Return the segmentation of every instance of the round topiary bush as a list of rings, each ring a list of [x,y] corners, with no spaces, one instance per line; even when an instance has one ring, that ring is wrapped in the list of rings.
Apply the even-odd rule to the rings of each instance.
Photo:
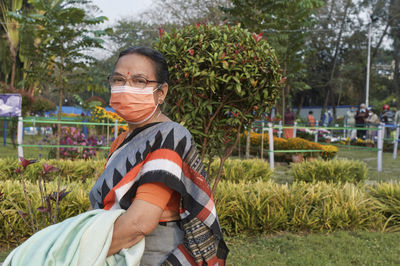
[[[170,79],[169,84],[170,88],[168,97],[166,98],[171,117],[176,121],[181,122],[189,129],[198,145],[202,159],[219,155],[222,166],[237,144],[244,126],[274,105],[280,94],[280,90],[286,79],[282,77],[279,63],[274,51],[260,34],[251,33],[239,25],[207,25],[198,23],[181,28],[173,29],[169,34],[160,29],[160,39],[155,48],[164,54],[169,65]],[[222,171],[222,167],[220,167],[216,179],[217,184]]]

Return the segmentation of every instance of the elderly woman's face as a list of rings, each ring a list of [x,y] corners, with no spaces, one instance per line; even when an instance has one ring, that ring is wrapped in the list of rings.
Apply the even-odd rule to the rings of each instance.
[[[147,57],[139,54],[129,54],[121,57],[115,66],[113,74],[121,75],[125,77],[126,79],[130,79],[136,77],[141,77],[152,81],[156,80],[155,69],[153,61]],[[164,101],[167,91],[164,86],[161,90],[154,91],[154,100],[156,104],[160,104]],[[159,83],[151,82],[145,87],[152,87],[156,88]],[[129,83],[125,84],[129,86]]]

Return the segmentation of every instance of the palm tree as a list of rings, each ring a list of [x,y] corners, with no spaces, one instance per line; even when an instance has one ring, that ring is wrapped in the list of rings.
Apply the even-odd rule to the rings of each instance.
[[[0,1],[1,18],[0,22],[6,33],[6,36],[10,51],[12,59],[12,64],[10,84],[10,88],[14,88],[15,79],[16,71],[17,58],[19,43],[19,23],[10,15],[10,11],[16,14],[22,7],[22,0],[13,0],[9,1]],[[12,4],[8,6],[7,2]]]

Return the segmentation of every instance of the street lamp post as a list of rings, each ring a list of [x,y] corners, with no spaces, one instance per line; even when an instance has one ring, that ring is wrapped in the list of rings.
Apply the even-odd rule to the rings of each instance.
[[[370,61],[371,43],[371,33],[372,25],[377,19],[378,18],[372,15],[370,17],[370,22],[368,28],[368,49],[367,64],[366,83],[366,99],[365,103],[367,108],[369,107],[369,95],[370,77]]]
[[[370,72],[370,52],[371,34],[372,20],[369,24],[368,31],[368,49],[367,64],[366,81],[366,98],[365,102],[367,109],[369,106],[369,90]]]

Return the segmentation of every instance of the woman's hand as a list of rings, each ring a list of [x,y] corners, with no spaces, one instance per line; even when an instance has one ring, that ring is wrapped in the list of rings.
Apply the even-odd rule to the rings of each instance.
[[[159,220],[163,211],[163,209],[155,205],[142,200],[137,199],[133,201],[131,205],[125,213],[115,220],[112,240],[109,251],[107,255],[108,256],[112,255],[119,252],[122,248],[128,248],[139,242],[146,235],[151,233],[158,225]]]

